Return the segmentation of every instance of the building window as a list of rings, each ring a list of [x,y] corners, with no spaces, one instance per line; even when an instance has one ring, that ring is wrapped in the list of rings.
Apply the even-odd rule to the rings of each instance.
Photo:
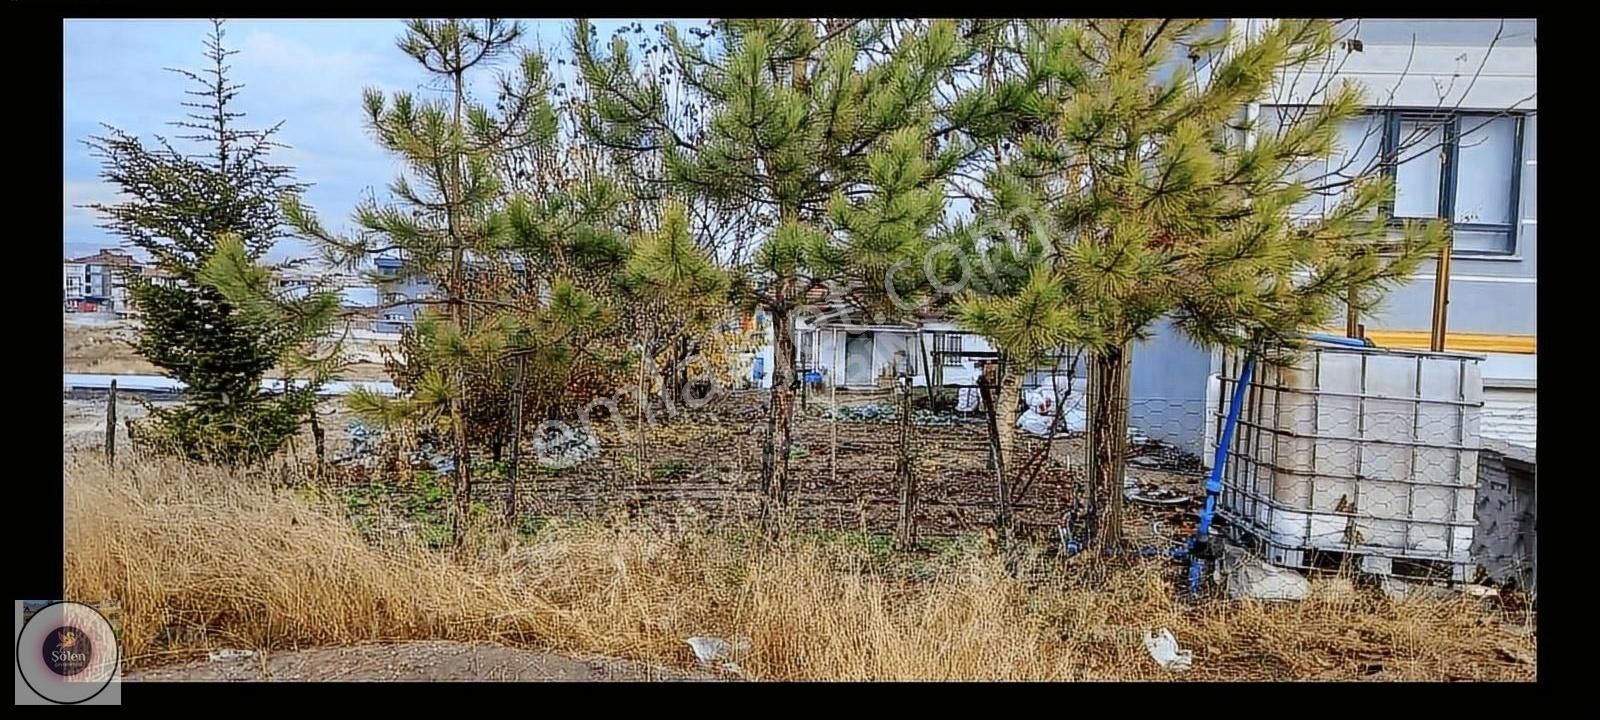
[[[806,370],[813,369],[815,365],[815,342],[816,332],[811,329],[797,332],[797,341],[798,364],[801,369]]]
[[[1313,195],[1290,210],[1295,217],[1318,217],[1341,203],[1348,181],[1374,169],[1395,177],[1395,203],[1388,209],[1396,225],[1406,219],[1449,219],[1454,231],[1454,253],[1479,255],[1510,254],[1515,251],[1524,118],[1522,114],[1385,110],[1372,112],[1346,122],[1340,129],[1336,148],[1328,159],[1312,161],[1294,170],[1295,176],[1314,189]],[[1275,133],[1304,107],[1263,108],[1263,128]]]
[[[1508,254],[1515,251],[1523,124],[1522,116],[1484,113],[1455,113],[1447,115],[1414,114],[1401,111],[1388,113],[1386,147],[1399,148],[1389,167],[1396,177],[1395,218],[1448,218],[1454,230],[1455,253]]]
[[[934,348],[937,353],[941,353],[941,365],[945,367],[958,367],[962,365],[962,359],[959,355],[949,354],[962,352],[962,335],[946,333],[934,333]]]

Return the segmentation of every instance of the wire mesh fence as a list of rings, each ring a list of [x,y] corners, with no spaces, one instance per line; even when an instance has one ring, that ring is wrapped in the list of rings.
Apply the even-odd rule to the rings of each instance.
[[[1463,581],[1475,579],[1481,566],[1492,579],[1533,585],[1532,461],[1481,451],[1482,382],[1476,359],[1460,356],[1336,349],[1316,350],[1296,366],[1265,365],[1246,389],[1232,441],[1221,456],[1215,455],[1243,358],[1226,356],[1219,376],[1183,395],[1144,396],[1137,385],[1127,391],[1114,493],[1095,502],[1090,403],[1082,365],[1066,375],[1030,372],[1009,432],[1004,509],[993,464],[993,436],[983,404],[963,405],[958,388],[910,387],[908,399],[895,389],[839,394],[808,388],[800,397],[788,460],[795,488],[791,510],[800,522],[873,534],[897,534],[908,516],[917,537],[928,540],[990,531],[1006,510],[1018,537],[1069,551],[1091,539],[1096,515],[1115,511],[1122,522],[1121,550],[1174,555],[1193,537],[1206,496],[1207,473],[1221,459],[1218,531],[1271,564],[1299,568],[1350,568],[1372,574]],[[599,515],[616,510],[670,516],[686,513],[715,520],[753,519],[759,506],[758,477],[767,406],[765,390],[732,391],[698,410],[658,422],[596,423],[598,453],[580,466],[550,470],[530,461],[516,500],[518,512],[536,516]],[[68,445],[90,446],[103,432],[103,399],[69,398]],[[477,472],[481,499],[496,502],[503,491],[495,471]],[[349,430],[343,419],[328,422],[332,455],[339,456]],[[903,469],[909,467],[917,485],[909,511]],[[902,440],[900,416],[909,406],[910,420]]]

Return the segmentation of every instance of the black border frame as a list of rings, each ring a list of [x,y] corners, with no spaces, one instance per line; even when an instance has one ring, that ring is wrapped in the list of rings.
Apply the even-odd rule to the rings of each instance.
[[[63,20],[70,18],[147,18],[206,17],[220,13],[239,18],[323,18],[436,15],[443,6],[436,3],[389,3],[383,4],[282,2],[226,9],[203,3],[58,0],[14,0],[5,6],[15,58],[34,58],[28,65],[19,61],[12,79],[14,143],[9,154],[17,178],[11,210],[16,242],[11,262],[21,269],[32,263],[51,262],[52,244],[31,239],[53,234],[59,222],[53,211],[62,165],[55,140],[61,130],[61,77],[50,67],[62,55]],[[472,707],[487,710],[501,697],[523,712],[536,712],[565,686],[561,683],[540,684],[534,697],[519,683],[185,683],[123,682],[124,706],[171,706],[213,710],[250,702],[367,701],[370,708],[404,703],[419,710],[426,701],[452,701],[459,693],[471,693]],[[24,471],[13,475],[11,568],[7,574],[13,598],[54,598],[63,595],[62,486]],[[806,15],[921,16],[1042,16],[1054,9],[1035,5],[979,6],[883,4],[877,6],[823,2],[804,4]],[[37,297],[51,294],[48,287],[30,288],[53,274],[20,271],[14,344],[25,347],[40,343],[56,327]],[[592,8],[596,17],[712,16],[778,14],[779,6],[749,7],[722,2],[665,7],[653,4],[619,2]],[[1585,662],[1577,645],[1584,633],[1546,633],[1539,653],[1548,660],[1535,684],[1509,683],[1489,689],[1501,700],[1528,698],[1504,693],[1535,686],[1571,672],[1564,660]],[[1589,473],[1572,471],[1560,461],[1565,448],[1586,444],[1572,437],[1569,428],[1593,426],[1589,422],[1569,423],[1560,404],[1575,391],[1546,394],[1557,421],[1544,426],[1545,459],[1557,476],[1578,483]],[[1581,560],[1568,571],[1547,574],[1540,604],[1539,626],[1556,627],[1564,607],[1572,606],[1572,578],[1591,572],[1589,563]],[[1544,65],[1556,78],[1588,66],[1575,56],[1584,46],[1570,29],[1578,23],[1553,25],[1559,37]],[[28,408],[35,392],[43,403],[49,390],[19,373],[52,372],[39,352],[23,352],[13,376],[24,380],[13,392],[13,408]],[[1559,368],[1580,356],[1561,349],[1571,343],[1566,333],[1550,333],[1542,344],[1547,383],[1582,376]],[[1547,560],[1558,563],[1568,548],[1581,547],[1585,540],[1559,541],[1563,529],[1575,523],[1560,521],[1561,514],[1578,503],[1552,503],[1553,522],[1545,522]],[[1287,7],[1263,4],[1209,5],[1214,13],[1250,17],[1282,16]],[[449,6],[460,14],[501,15],[542,9],[506,3],[470,3]],[[1422,696],[1397,694],[1428,687],[1434,683],[1351,684],[1346,687],[1418,701]],[[1557,138],[1571,124],[1558,107],[1572,104],[1562,92],[1544,99],[1556,110],[1543,129]],[[1233,689],[1247,694],[1246,703],[1263,703],[1284,683],[1245,683]],[[35,444],[26,438],[45,432],[36,422],[14,423],[10,446],[25,450]],[[1086,710],[1091,695],[1103,685],[1120,691],[1119,683],[1098,683],[1068,687],[1073,705]],[[1143,16],[1193,14],[1195,6],[1155,3],[1141,8]],[[1564,262],[1546,268],[1554,282],[1579,263]],[[1475,694],[1465,687],[1444,688],[1459,702]],[[733,694],[758,684],[730,684],[711,691]],[[936,695],[946,683],[918,683],[918,691]],[[1205,707],[1224,698],[1187,696]],[[1547,184],[1546,195],[1557,199],[1562,183]],[[1049,687],[1051,700],[1061,703],[1060,689]],[[579,686],[576,693],[613,690]],[[1564,219],[1548,215],[1545,222],[1560,226]],[[1003,692],[1022,690],[1021,684],[1007,684]],[[766,683],[780,692],[791,683]],[[13,454],[15,460],[29,459],[28,452]],[[45,327],[41,332],[32,327],[36,318]],[[1162,712],[1185,712],[1181,705]],[[40,447],[54,441],[39,437]],[[691,687],[667,683],[655,687]],[[30,137],[48,142],[16,141]],[[631,690],[651,690],[640,683]],[[1559,171],[1562,158],[1553,156]]]

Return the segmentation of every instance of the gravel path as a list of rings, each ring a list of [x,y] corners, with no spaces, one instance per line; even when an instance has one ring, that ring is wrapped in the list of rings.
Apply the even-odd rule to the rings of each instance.
[[[606,658],[582,658],[494,645],[447,642],[410,642],[398,644],[332,647],[217,660],[202,660],[126,674],[124,681],[610,681],[717,681],[719,677]]]

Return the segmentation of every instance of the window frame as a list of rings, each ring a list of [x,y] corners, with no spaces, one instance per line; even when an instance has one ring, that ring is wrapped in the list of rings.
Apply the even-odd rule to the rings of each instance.
[[[964,364],[962,357],[944,354],[953,352],[958,353],[963,352],[964,344],[963,340],[964,334],[953,332],[936,332],[934,339],[934,351],[940,355],[939,365],[944,368],[953,367],[960,367]]]
[[[797,370],[807,371],[815,369],[818,365],[818,358],[814,357],[817,339],[817,329],[805,329],[797,331],[797,335],[795,349]]]
[[[1487,249],[1452,247],[1452,255],[1490,258],[1515,256],[1520,246],[1520,205],[1521,183],[1527,112],[1515,112],[1456,110],[1446,111],[1412,108],[1386,108],[1366,112],[1382,117],[1384,130],[1381,151],[1381,172],[1393,179],[1401,162],[1397,155],[1401,123],[1408,121],[1436,122],[1442,130],[1444,155],[1441,161],[1439,201],[1435,218],[1449,222],[1452,230],[1489,233],[1493,232],[1504,233],[1505,240],[1499,249]],[[1456,195],[1459,188],[1459,153],[1463,122],[1476,117],[1492,118],[1496,116],[1508,117],[1513,121],[1511,172],[1508,184],[1508,223],[1460,223],[1455,221]],[[1394,215],[1394,205],[1391,201],[1382,208],[1388,217],[1390,227],[1399,228],[1405,220],[1426,218],[1402,218]]]

